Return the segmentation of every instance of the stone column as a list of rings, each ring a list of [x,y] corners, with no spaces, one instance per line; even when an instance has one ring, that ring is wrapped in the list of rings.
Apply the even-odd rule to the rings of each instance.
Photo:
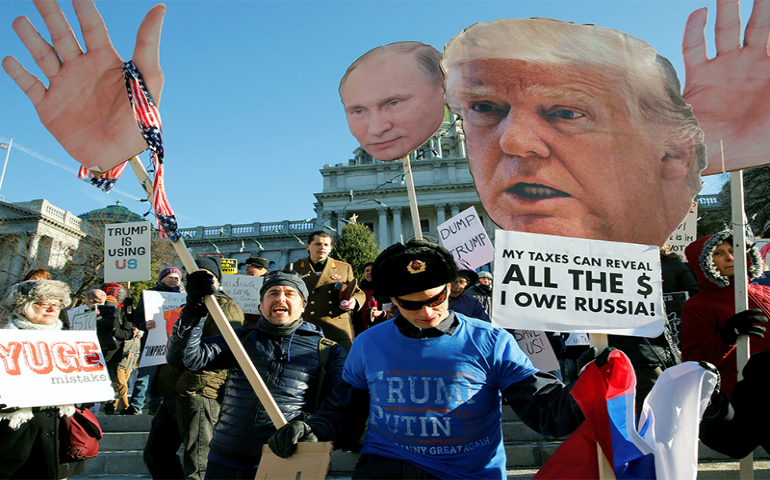
[[[376,210],[379,216],[379,242],[381,249],[387,248],[390,244],[388,236],[388,231],[387,216],[388,208],[383,206],[378,206]]]
[[[402,222],[401,218],[402,208],[401,206],[397,206],[393,207],[389,207],[393,216],[394,232],[394,236],[393,241],[396,242],[403,243],[402,228]]]
[[[276,269],[281,269],[286,265],[289,263],[289,259],[290,249],[288,248],[284,248],[282,249],[281,250],[281,263],[279,267]]]
[[[434,205],[437,215],[437,225],[439,225],[445,222],[446,220],[446,211],[445,213],[446,204],[444,203],[438,203]]]
[[[338,236],[342,234],[342,230],[346,223],[343,221],[344,211],[342,210],[334,211],[336,219],[336,226],[333,227],[336,228]]]
[[[449,205],[451,209],[451,216],[453,217],[459,214],[460,202],[450,202]]]

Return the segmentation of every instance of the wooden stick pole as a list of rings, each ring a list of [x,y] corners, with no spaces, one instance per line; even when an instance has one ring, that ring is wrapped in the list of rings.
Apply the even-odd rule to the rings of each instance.
[[[402,157],[402,163],[404,171],[407,191],[410,207],[410,211],[414,232],[415,239],[419,240],[423,239],[419,213],[411,168],[408,156],[408,155]]]
[[[276,428],[279,428],[287,423],[277,404],[268,390],[264,382],[240,343],[214,296],[205,296],[204,301],[218,328],[258,397]],[[132,157],[129,162],[145,192],[150,202],[154,204],[152,182],[138,157]],[[192,255],[181,238],[172,243],[185,268],[188,273],[198,271]]]
[[[734,278],[735,312],[740,312],[749,308],[747,295],[748,277],[746,258],[747,247],[746,242],[746,218],[744,210],[744,199],[742,171],[731,171],[731,199],[734,261]],[[736,364],[738,375],[738,380],[742,380],[742,371],[750,356],[749,335],[740,335],[737,340],[736,351]],[[753,465],[753,453],[740,460],[740,479],[745,480],[753,480],[754,476]]]

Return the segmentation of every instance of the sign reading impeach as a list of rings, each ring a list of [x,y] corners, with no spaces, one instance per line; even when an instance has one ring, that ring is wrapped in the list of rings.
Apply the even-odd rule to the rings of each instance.
[[[56,404],[69,404],[112,400],[114,393],[100,347],[94,330],[46,331],[24,330],[4,330],[0,340],[0,403],[16,407],[30,407]]]

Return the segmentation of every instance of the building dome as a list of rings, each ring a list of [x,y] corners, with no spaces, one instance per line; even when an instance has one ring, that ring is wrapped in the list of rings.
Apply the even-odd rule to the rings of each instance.
[[[136,222],[145,220],[142,216],[133,212],[126,207],[122,206],[122,202],[119,198],[115,205],[111,205],[104,208],[98,209],[79,215],[78,217],[91,223],[104,224]]]

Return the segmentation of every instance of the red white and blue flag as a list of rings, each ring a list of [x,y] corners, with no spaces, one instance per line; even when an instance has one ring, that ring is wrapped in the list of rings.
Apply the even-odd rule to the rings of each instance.
[[[125,161],[124,163],[98,175],[94,175],[92,171],[81,165],[78,172],[78,178],[79,178],[95,186],[106,193],[108,193],[113,187],[123,172],[127,164]]]

